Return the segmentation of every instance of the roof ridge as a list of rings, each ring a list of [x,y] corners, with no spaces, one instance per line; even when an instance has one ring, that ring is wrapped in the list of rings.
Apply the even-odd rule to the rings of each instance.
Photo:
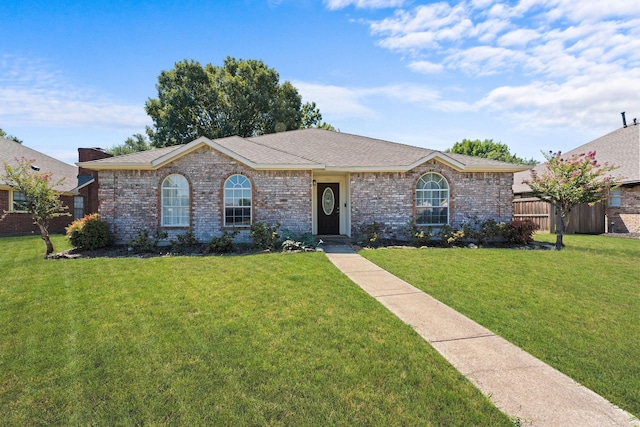
[[[254,140],[254,138],[259,138],[258,137],[244,138],[243,139],[266,148],[283,153],[308,161],[318,164],[322,164],[318,160],[305,157],[298,154],[295,154],[283,149],[277,148],[271,146]],[[261,136],[265,136],[263,135],[259,135]],[[301,130],[303,129],[298,129]]]

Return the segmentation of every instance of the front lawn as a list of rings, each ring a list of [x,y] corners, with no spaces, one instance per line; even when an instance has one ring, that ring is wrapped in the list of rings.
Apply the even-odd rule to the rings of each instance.
[[[38,238],[0,238],[0,425],[435,425],[511,425],[509,418],[497,409],[413,331],[337,271],[322,253],[256,255],[241,257],[177,257],[109,259],[42,260],[43,244]],[[54,237],[57,251],[65,248],[62,237]]]
[[[386,249],[360,251],[363,256],[457,310],[561,371],[631,413],[640,416],[640,240],[598,236],[568,235],[564,237],[566,249],[562,251],[491,249]],[[538,234],[536,240],[555,242],[555,235]]]

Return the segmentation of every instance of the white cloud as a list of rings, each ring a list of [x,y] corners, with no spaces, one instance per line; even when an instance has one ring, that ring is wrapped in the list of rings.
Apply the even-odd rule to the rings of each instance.
[[[483,22],[480,22],[475,25],[474,29],[470,32],[470,36],[477,37],[479,42],[485,44],[489,44],[493,42],[498,36],[502,32],[511,26],[510,22],[507,20],[494,19],[490,19]]]
[[[640,70],[628,70],[610,74],[604,79],[593,79],[589,76],[579,76],[573,77],[562,83],[538,82],[520,86],[503,86],[494,89],[474,106],[479,109],[489,109],[503,114],[524,126],[530,127],[547,126],[610,126],[617,114],[624,109],[624,106],[637,105],[637,92],[630,89],[640,86]]]
[[[516,46],[526,46],[530,42],[541,37],[538,31],[530,29],[516,29],[518,30],[511,31],[503,35],[498,39],[497,44],[501,46],[507,46],[505,47]]]
[[[504,71],[508,68],[513,68],[516,64],[521,62],[524,56],[521,52],[501,47],[480,46],[474,47],[451,54],[446,60],[447,67],[456,69],[468,75],[477,77],[491,75]]]
[[[553,3],[555,7],[549,9],[548,16],[552,19],[568,18],[577,23],[588,21],[600,21],[611,18],[616,18],[629,19],[635,17],[640,17],[640,0],[627,0],[623,1],[619,0],[608,1],[596,0],[555,0]]]
[[[143,129],[150,121],[146,115],[143,106],[125,105],[110,100],[108,96],[68,84],[59,72],[51,71],[46,64],[6,55],[0,58],[0,111],[0,122],[7,126],[54,127],[87,127]]]
[[[408,67],[413,71],[424,74],[436,74],[443,71],[444,67],[442,64],[425,61],[415,61],[410,63]]]
[[[413,84],[396,84],[374,87],[343,87],[332,85],[295,81],[291,82],[298,90],[305,101],[314,101],[326,119],[333,118],[347,119],[354,118],[380,118],[382,113],[376,106],[387,107],[391,104],[402,105],[417,108],[436,111],[469,111],[474,107],[464,102],[443,100],[439,91],[428,86]]]
[[[416,7],[411,13],[404,10],[397,10],[392,17],[370,23],[371,31],[375,34],[385,34],[394,35],[409,34],[414,32],[427,31],[435,31],[444,28],[452,27],[464,20],[466,16],[465,10],[463,6],[459,5],[452,7],[447,3],[441,2],[428,5],[421,5]]]
[[[406,2],[403,0],[325,0],[324,2],[327,7],[331,10],[336,10],[345,8],[351,5],[359,9],[370,9],[391,8],[400,7]]]
[[[345,118],[368,118],[376,116],[376,112],[372,109],[364,104],[361,99],[366,95],[362,90],[358,89],[304,82],[294,81],[292,83],[298,90],[302,97],[306,101],[314,101],[324,116],[339,116]]]
[[[388,37],[379,42],[379,46],[393,50],[402,50],[437,48],[439,45],[435,39],[435,34],[432,32],[413,32],[413,33],[397,36]]]

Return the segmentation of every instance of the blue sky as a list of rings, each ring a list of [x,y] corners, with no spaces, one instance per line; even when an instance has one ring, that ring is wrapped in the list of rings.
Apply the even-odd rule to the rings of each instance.
[[[490,138],[507,144],[520,157],[542,159],[541,151],[566,151],[621,127],[620,112],[626,111],[629,122],[640,115],[640,0],[477,0],[436,2],[404,0],[253,0],[215,1],[169,0],[147,1],[3,0],[0,4],[0,128],[24,140],[25,145],[68,162],[77,162],[77,147],[112,147],[152,123],[144,111],[145,100],[158,96],[155,87],[159,73],[185,58],[220,66],[226,56],[247,59],[260,59],[297,87],[304,101],[315,101],[327,122],[346,132],[442,150],[463,139]]]

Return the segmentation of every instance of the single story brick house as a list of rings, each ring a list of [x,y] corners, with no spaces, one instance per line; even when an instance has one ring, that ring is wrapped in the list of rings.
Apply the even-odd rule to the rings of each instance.
[[[240,230],[246,239],[250,225],[256,222],[281,223],[281,229],[299,233],[354,236],[364,226],[377,222],[383,225],[389,237],[401,238],[411,220],[420,225],[437,227],[447,224],[458,224],[474,214],[477,218],[510,221],[512,214],[512,193],[513,173],[527,167],[485,159],[447,153],[360,136],[319,129],[305,129],[247,138],[231,137],[212,140],[202,137],[186,144],[87,162],[77,163],[81,167],[99,172],[99,212],[107,222],[116,242],[128,242],[141,230],[165,229],[171,237],[190,230],[203,242],[228,230]]]
[[[40,231],[33,221],[30,215],[16,207],[24,197],[15,191],[3,181],[4,171],[4,162],[16,166],[18,159],[34,160],[33,167],[37,167],[40,171],[52,173],[54,183],[64,177],[62,184],[55,189],[60,192],[62,204],[68,207],[68,213],[72,216],[63,216],[55,218],[50,222],[49,233],[64,233],[66,228],[75,218],[79,218],[88,213],[97,211],[97,195],[95,179],[88,170],[86,175],[79,174],[79,168],[56,159],[9,139],[0,138],[0,216],[6,212],[8,213],[0,223],[0,236],[39,235]],[[100,158],[109,155],[101,151],[92,149],[80,149],[86,152],[96,151],[98,155],[91,157],[84,157],[85,159]]]
[[[607,163],[619,167],[609,174],[622,180],[620,186],[610,192],[608,200],[603,206],[579,206],[573,218],[569,221],[570,232],[583,233],[640,233],[640,127],[635,120],[633,125],[627,125],[625,120],[623,127],[562,154],[568,157],[579,154],[595,151],[597,161],[602,164]],[[516,198],[515,202],[532,197],[531,189],[522,181],[531,177],[530,171],[515,172],[513,192]],[[543,170],[545,163],[534,167],[535,170]],[[549,208],[545,212],[552,212]]]

